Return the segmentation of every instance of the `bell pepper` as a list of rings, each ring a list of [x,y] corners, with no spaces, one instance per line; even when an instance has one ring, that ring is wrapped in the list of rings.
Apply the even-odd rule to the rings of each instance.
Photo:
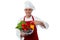
[[[34,25],[31,24],[30,27],[33,31],[34,29]]]
[[[34,24],[33,20],[30,24],[30,27],[33,31],[34,29]]]

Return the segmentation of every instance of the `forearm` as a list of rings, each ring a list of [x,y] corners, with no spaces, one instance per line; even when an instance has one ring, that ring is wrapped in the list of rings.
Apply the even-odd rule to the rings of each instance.
[[[44,23],[45,22],[39,22],[39,26],[40,25],[45,28],[46,28],[46,27]]]
[[[45,28],[46,28],[46,27],[44,23],[45,22],[39,21],[35,21],[35,25],[39,25]]]

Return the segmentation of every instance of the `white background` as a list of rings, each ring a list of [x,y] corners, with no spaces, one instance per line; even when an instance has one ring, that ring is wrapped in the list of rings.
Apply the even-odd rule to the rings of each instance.
[[[39,40],[60,40],[60,0],[29,0],[32,2],[36,9],[33,11],[32,15],[37,16],[39,18],[40,18],[45,21],[48,22],[49,26],[50,27],[46,30],[39,27],[38,28],[38,32]],[[15,28],[17,24],[19,19],[25,15],[24,10],[24,2],[27,0],[0,0],[0,40],[18,40],[19,39],[16,35],[16,33]]]

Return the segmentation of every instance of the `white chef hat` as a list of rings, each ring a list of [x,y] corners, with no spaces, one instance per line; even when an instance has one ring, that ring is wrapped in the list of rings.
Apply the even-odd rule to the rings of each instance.
[[[23,4],[25,4],[25,8],[30,8],[34,10],[35,9],[34,5],[29,1],[27,1]]]

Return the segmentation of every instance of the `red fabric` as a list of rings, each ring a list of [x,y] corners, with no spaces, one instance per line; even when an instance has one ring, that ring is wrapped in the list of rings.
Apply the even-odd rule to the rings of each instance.
[[[24,40],[40,40],[38,38],[36,26],[34,28],[34,32],[30,35],[24,37]],[[27,21],[25,22],[29,24],[31,21]],[[32,18],[33,20],[31,20],[34,21],[34,19],[33,15]],[[25,21],[25,16],[24,19]]]

